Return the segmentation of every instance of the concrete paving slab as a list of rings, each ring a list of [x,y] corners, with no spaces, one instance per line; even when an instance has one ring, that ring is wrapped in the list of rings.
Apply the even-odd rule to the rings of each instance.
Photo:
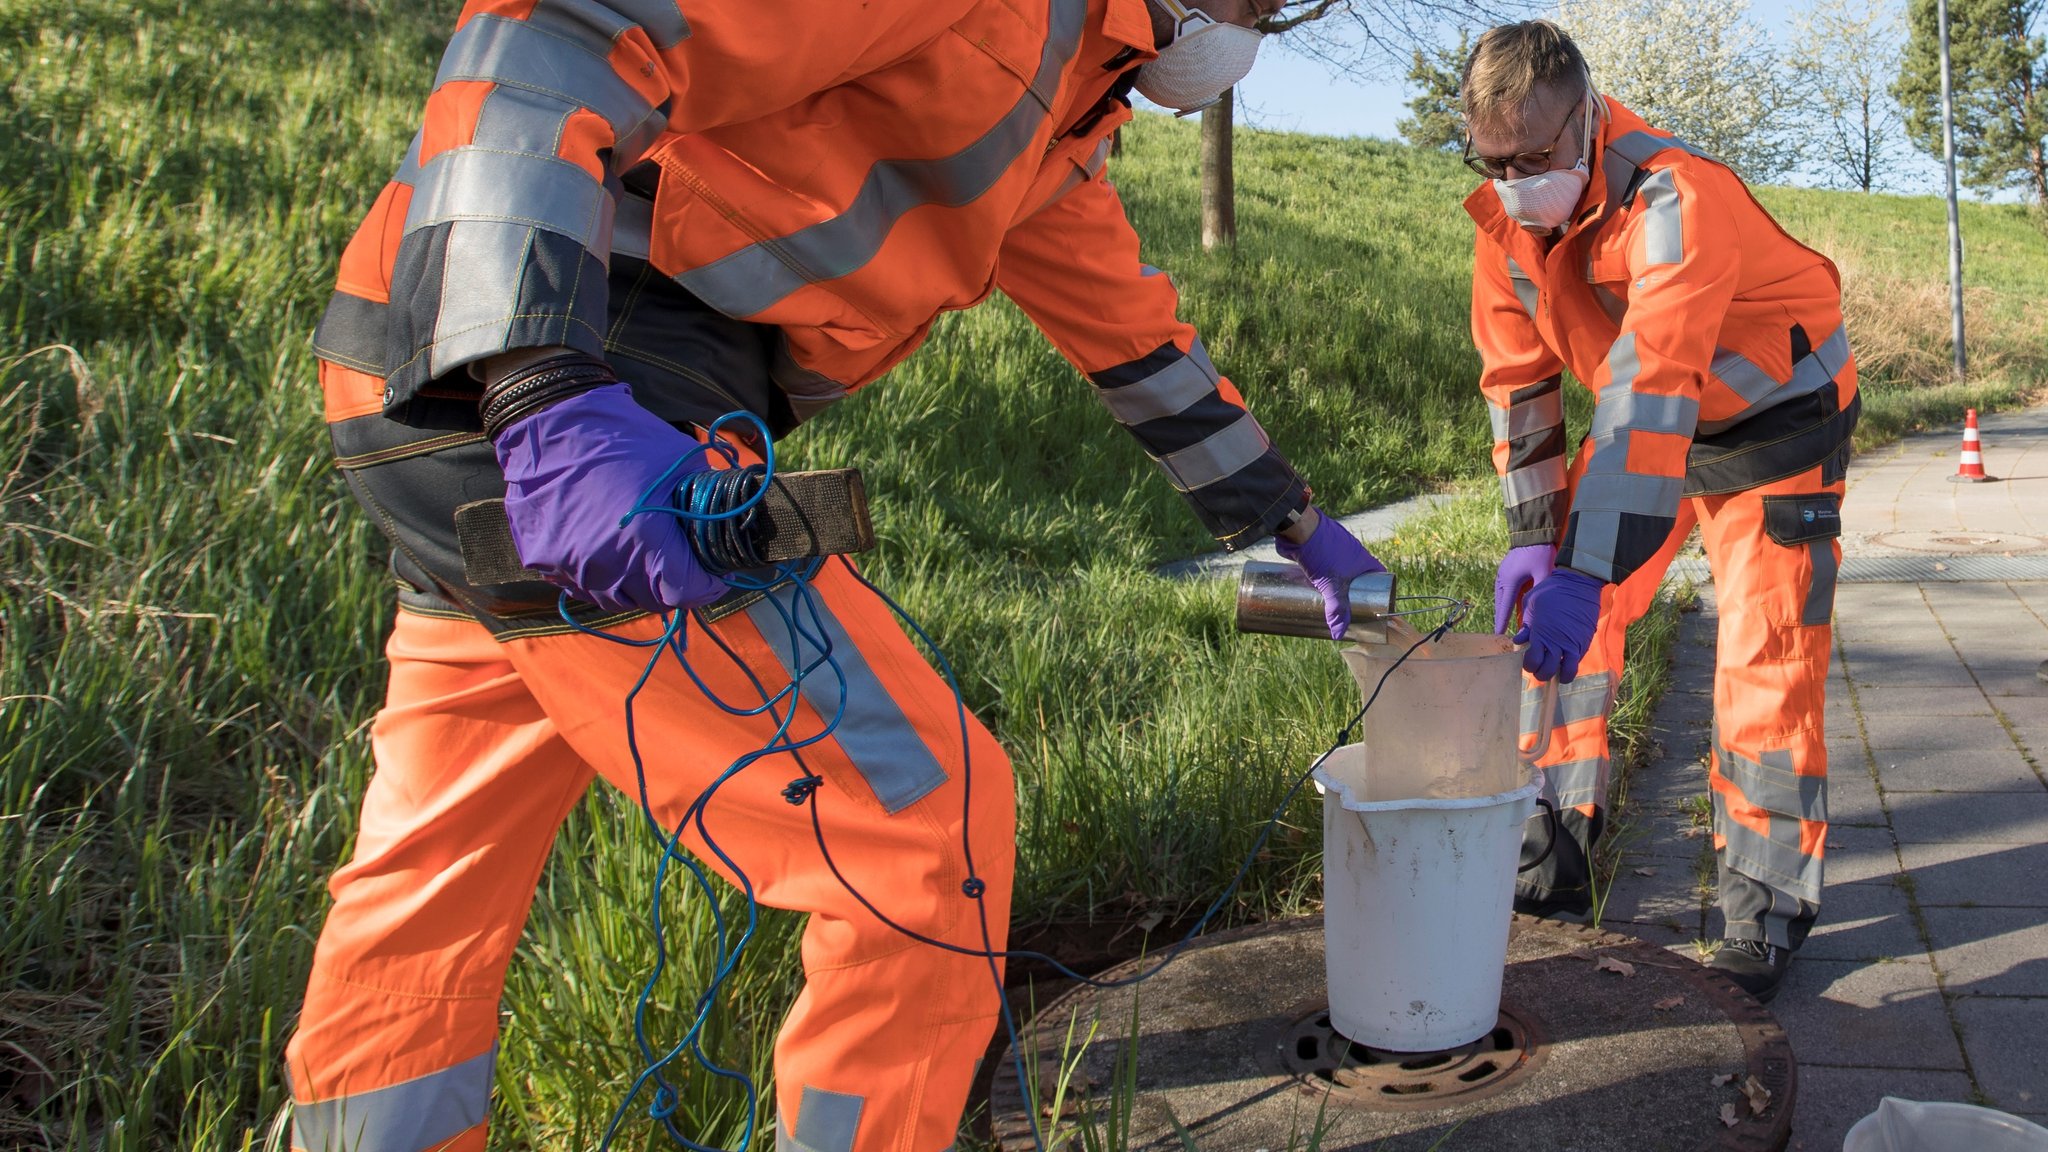
[[[2048,1032],[2048,999],[2014,999],[1963,997],[1955,1001],[1955,1012],[1978,1084],[1995,1107],[2011,1112],[2041,1112],[2048,1101],[2048,1047],[2041,1044],[2041,1037]]]
[[[2048,842],[2012,844],[1984,843],[1909,843],[1899,846],[1907,875],[1912,878],[1915,895],[1924,910],[1940,906],[2022,907],[2048,910],[2048,884],[2042,881],[2048,874]]]
[[[1798,1095],[1788,1152],[1840,1152],[1848,1130],[1859,1120],[1874,1111],[1886,1095],[1912,1100],[1971,1103],[1972,1084],[1961,1072],[1837,1067],[1800,1061]]]
[[[1898,857],[1890,827],[1831,826],[1826,837],[1824,854],[1826,881],[1830,884],[1848,884],[1888,878],[1898,871]]]
[[[1905,891],[1893,883],[1877,882],[1826,885],[1822,892],[1820,919],[1799,953],[1799,961],[1814,960],[1878,961],[1926,955],[1926,949]]]
[[[1882,827],[1887,825],[1888,819],[1882,807],[1876,786],[1859,758],[1845,765],[1831,755],[1827,791],[1828,818],[1831,826],[1861,825]]]
[[[1904,750],[1935,751],[1961,751],[2012,746],[2010,735],[1994,716],[1936,717],[1896,714],[1882,708],[1863,703],[1865,697],[1858,697],[1865,736],[1874,759],[1881,765],[1897,752]]]
[[[2020,793],[1900,792],[1886,791],[1886,800],[1893,828],[1900,843],[2015,843],[2048,842],[2048,791],[2032,795]]]
[[[1858,684],[1857,704],[1862,709],[1879,711],[1890,715],[1940,717],[1988,716],[1994,714],[1991,704],[1980,689],[1923,685],[1911,686],[1867,681]]]
[[[2037,908],[1928,907],[1922,910],[1935,948],[1933,955],[1949,995],[2048,997],[2048,916]]]
[[[1850,681],[1856,685],[1873,684],[1900,686],[1938,686],[1974,688],[1978,682],[1953,651],[1945,646],[1939,647],[1891,647],[1861,646],[1848,649],[1844,657]]]
[[[1812,1063],[1881,1068],[1912,1068],[1960,1071],[1965,1067],[1937,989],[1930,962],[1923,956],[1871,963],[1799,958],[1795,960],[1771,1009],[1787,1032],[1800,1066]]]
[[[1892,750],[1877,760],[1877,770],[1886,790],[1908,792],[1937,791],[2001,792],[2037,793],[2048,790],[2017,749],[2009,747],[1962,751]]]
[[[1700,930],[1709,894],[1702,892],[1693,861],[1675,857],[1637,857],[1623,862],[1603,910],[1602,923],[1626,923],[1642,925],[1665,925],[1695,934]],[[1638,871],[1650,871],[1652,875],[1644,877]]]

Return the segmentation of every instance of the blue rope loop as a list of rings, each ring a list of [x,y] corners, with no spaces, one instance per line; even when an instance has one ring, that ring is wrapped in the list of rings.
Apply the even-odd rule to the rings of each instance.
[[[998,961],[1024,959],[1046,963],[1063,976],[1096,988],[1117,988],[1148,980],[1178,958],[1230,901],[1312,773],[1353,737],[1389,675],[1422,646],[1450,632],[1455,617],[1420,638],[1385,671],[1371,695],[1340,731],[1335,742],[1295,779],[1228,884],[1191,928],[1149,970],[1111,982],[1087,977],[1043,953],[994,949],[984,882],[974,864],[971,831],[973,773],[967,708],[951,664],[919,622],[843,557],[838,561],[856,582],[878,597],[930,653],[953,694],[962,750],[962,895],[976,904],[982,947],[977,949],[935,939],[892,920],[846,877],[829,851],[815,794],[825,781],[805,765],[803,751],[830,738],[844,718],[849,680],[835,655],[812,581],[825,563],[821,557],[768,566],[751,543],[757,510],[775,475],[775,447],[765,423],[749,412],[734,412],[712,423],[703,442],[671,466],[619,521],[621,527],[642,514],[677,517],[700,561],[732,587],[763,592],[787,633],[796,669],[788,682],[771,691],[699,613],[664,613],[659,636],[637,641],[588,627],[573,619],[566,593],[558,601],[559,614],[576,632],[650,652],[646,663],[624,701],[624,733],[634,769],[642,820],[661,850],[648,901],[648,922],[655,946],[653,963],[632,1012],[632,1032],[643,1063],[607,1127],[599,1149],[608,1151],[643,1089],[649,1092],[648,1114],[686,1152],[727,1152],[688,1138],[675,1123],[683,1099],[668,1073],[684,1057],[707,1075],[738,1084],[747,1099],[741,1150],[753,1147],[759,1112],[759,1089],[745,1072],[720,1066],[703,1051],[705,1025],[756,932],[759,908],[752,881],[710,832],[705,816],[721,786],[762,759],[787,755],[803,770],[781,792],[791,806],[809,805],[812,830],[822,858],[838,883],[881,923],[918,943],[987,962],[1020,1084],[1029,1084],[1018,1026],[1002,984]],[[654,814],[634,706],[666,656],[671,657],[703,696],[726,714],[741,718],[766,716],[776,727],[760,748],[740,756],[699,793],[671,827]],[[689,1028],[673,1045],[658,1053],[649,1038],[647,1015],[669,963],[664,901],[672,863],[681,865],[712,912],[715,959],[710,980],[694,1001]],[[692,666],[689,650],[693,618],[696,634],[709,640],[745,675],[761,702],[741,705],[720,698]],[[693,829],[705,850],[731,871],[745,899],[745,925],[735,936],[727,923],[709,874],[684,847],[683,836]],[[839,705],[816,734],[796,739],[791,733],[806,679],[827,670],[837,683]],[[764,460],[749,465],[722,432],[739,422],[752,426]],[[1047,1148],[1036,1114],[1029,1118],[1038,1152]]]

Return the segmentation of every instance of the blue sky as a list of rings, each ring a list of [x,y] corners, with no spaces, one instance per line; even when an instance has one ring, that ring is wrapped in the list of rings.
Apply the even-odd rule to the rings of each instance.
[[[1384,66],[1382,77],[1372,82],[1332,77],[1321,63],[1286,49],[1284,39],[1264,46],[1252,74],[1239,86],[1241,122],[1262,128],[1339,136],[1398,137],[1395,122],[1406,114],[1406,103],[1412,94],[1402,81],[1408,62]],[[1750,16],[1783,45],[1793,15],[1812,7],[1811,0],[1751,3]],[[1915,180],[1898,190],[1934,194],[1940,190],[1939,163],[1926,159],[1914,169]],[[1812,182],[1795,174],[1794,183]]]

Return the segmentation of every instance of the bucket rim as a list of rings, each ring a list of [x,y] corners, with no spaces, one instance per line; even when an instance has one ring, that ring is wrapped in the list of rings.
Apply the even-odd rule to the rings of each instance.
[[[1378,801],[1359,800],[1349,785],[1329,774],[1327,767],[1319,765],[1313,769],[1313,777],[1325,790],[1326,799],[1333,800],[1349,811],[1368,813],[1417,810],[1467,810],[1518,803],[1539,794],[1545,784],[1544,772],[1540,767],[1530,766],[1525,769],[1529,775],[1525,782],[1516,788],[1484,796],[1435,798],[1423,797]]]

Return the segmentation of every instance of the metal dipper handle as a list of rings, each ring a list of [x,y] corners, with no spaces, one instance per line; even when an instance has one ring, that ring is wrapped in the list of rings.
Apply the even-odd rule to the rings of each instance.
[[[1296,564],[1253,561],[1245,563],[1238,588],[1235,626],[1240,632],[1327,639],[1328,633],[1322,597]],[[1346,638],[1378,643],[1386,642],[1385,620],[1394,608],[1395,578],[1391,571],[1360,575],[1350,586],[1352,623]]]

